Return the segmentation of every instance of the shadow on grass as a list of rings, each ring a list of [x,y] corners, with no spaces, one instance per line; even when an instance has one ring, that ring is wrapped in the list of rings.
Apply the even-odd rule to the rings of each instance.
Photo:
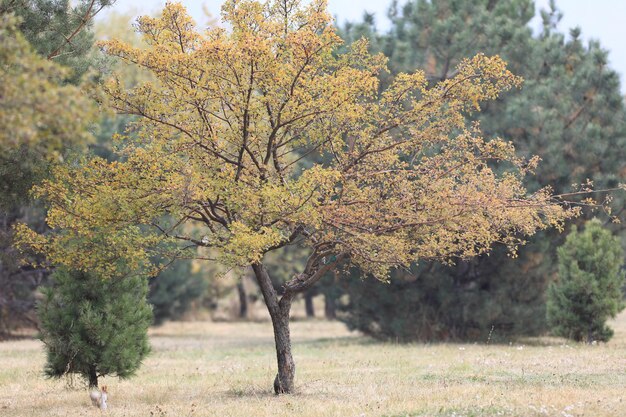
[[[236,398],[255,398],[259,399],[264,398],[269,398],[278,397],[270,389],[269,384],[268,387],[253,386],[229,388],[225,393],[225,397]]]
[[[296,338],[292,341],[293,345],[299,346],[322,347],[332,346],[335,347],[362,346],[367,346],[383,344],[387,342],[382,342],[367,336],[341,336],[339,337],[324,337],[315,339],[299,340]]]
[[[239,399],[237,398],[262,400],[269,399],[274,399],[278,401],[282,400],[311,398],[320,400],[339,399],[339,400],[346,399],[347,394],[343,394],[339,385],[326,381],[317,380],[308,382],[301,384],[296,384],[295,392],[291,394],[286,394],[276,395],[271,387],[271,383],[266,387],[257,386],[239,387],[230,388],[224,392],[224,397],[232,399]]]

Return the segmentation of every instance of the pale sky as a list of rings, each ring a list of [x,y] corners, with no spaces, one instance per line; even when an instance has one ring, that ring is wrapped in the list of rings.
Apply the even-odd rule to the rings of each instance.
[[[564,15],[560,28],[561,32],[568,33],[570,28],[577,26],[582,28],[583,39],[598,39],[603,47],[609,50],[609,59],[611,67],[620,74],[622,81],[622,91],[626,91],[625,79],[626,71],[626,0],[556,0],[557,7],[561,9]],[[347,21],[360,21],[364,11],[375,14],[378,28],[384,30],[388,27],[386,12],[392,0],[329,0],[329,10],[337,18],[340,25]],[[164,0],[118,0],[113,9],[121,12],[132,11],[138,15],[151,13],[160,10],[165,2]],[[198,23],[202,23],[205,19],[202,9],[204,4],[213,16],[218,17],[222,0],[181,0]],[[548,7],[549,0],[535,0],[537,10]],[[539,19],[534,22],[535,27],[539,28]],[[400,5],[404,4],[407,0],[399,0]]]

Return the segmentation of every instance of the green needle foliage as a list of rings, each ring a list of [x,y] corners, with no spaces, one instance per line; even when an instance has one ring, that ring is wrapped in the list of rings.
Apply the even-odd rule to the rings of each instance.
[[[45,209],[28,195],[30,188],[48,176],[51,166],[67,158],[73,152],[84,150],[86,143],[91,142],[90,126],[97,116],[96,109],[88,99],[82,95],[79,87],[69,83],[71,68],[64,67],[38,54],[19,29],[25,24],[4,8],[8,3],[0,1],[0,107],[0,206],[0,336],[22,325],[33,325],[34,293],[37,286],[46,279],[48,273],[44,269],[27,267],[19,263],[14,243],[13,225],[18,221],[26,222],[43,232],[44,228]],[[36,257],[34,263],[42,264],[40,257]],[[43,32],[47,32],[47,27],[37,27]]]
[[[0,0],[0,15],[13,14],[19,17],[20,21],[19,29],[40,56],[73,70],[72,82],[77,82],[89,69],[95,63],[92,48],[94,41],[94,36],[91,30],[94,18],[101,10],[114,4],[115,0]]]
[[[536,9],[534,0],[413,0],[393,3],[389,11],[392,26],[386,34],[377,33],[371,17],[366,16],[362,23],[347,25],[342,35],[348,44],[364,36],[371,40],[370,49],[388,55],[391,74],[381,80],[387,84],[397,73],[424,70],[430,83],[454,77],[458,61],[479,52],[501,55],[513,73],[525,79],[522,88],[508,92],[495,102],[486,104],[480,115],[476,115],[488,137],[501,136],[511,140],[520,154],[526,157],[537,155],[542,158],[535,175],[526,179],[529,190],[550,186],[558,194],[578,191],[588,178],[596,189],[611,189],[626,181],[626,139],[624,106],[617,73],[610,68],[608,52],[596,41],[583,42],[581,29],[576,28],[564,33],[558,27],[561,14],[553,3],[541,13],[543,27],[534,35],[530,25]],[[362,286],[359,277],[345,285],[350,296],[342,317],[348,325],[382,338],[418,340],[468,339],[482,341],[540,334],[546,330],[546,292],[552,276],[556,273],[556,249],[565,239],[557,230],[539,232],[520,250],[518,259],[511,259],[503,249],[496,249],[489,255],[458,262],[454,267],[423,261],[411,268],[411,275],[399,270],[393,274],[389,285],[372,281]],[[623,193],[615,193],[613,207],[623,207]],[[399,304],[407,314],[397,314]]]
[[[559,271],[559,279],[550,286],[548,293],[547,318],[554,334],[578,341],[607,341],[613,336],[613,330],[606,325],[607,319],[611,318],[624,308],[622,288],[624,284],[625,273],[622,269],[624,262],[624,253],[620,245],[620,240],[602,227],[601,222],[595,219],[587,223],[584,231],[579,232],[575,227],[568,236],[564,245],[558,249]]]
[[[173,320],[180,319],[192,306],[193,302],[200,299],[207,289],[208,285],[208,281],[203,279],[202,272],[194,272],[191,260],[180,260],[175,262],[169,267],[160,273],[152,281],[150,287],[149,302],[152,304],[154,313],[154,321],[156,325],[162,324],[165,320],[169,319]]]
[[[139,367],[142,360],[150,351],[147,334],[147,330],[152,321],[152,311],[146,300],[148,287],[146,278],[139,276],[102,278],[97,275],[60,268],[52,276],[53,285],[43,290],[45,296],[38,309],[41,326],[40,338],[46,346],[47,358],[45,373],[48,377],[58,378],[71,374],[77,374],[87,380],[90,387],[98,387],[98,377],[109,375],[125,378],[131,377]]]

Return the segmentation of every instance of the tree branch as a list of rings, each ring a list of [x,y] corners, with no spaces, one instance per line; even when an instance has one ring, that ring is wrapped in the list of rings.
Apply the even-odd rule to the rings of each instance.
[[[337,256],[335,260],[322,266],[310,275],[300,274],[288,281],[283,285],[284,293],[283,298],[291,299],[296,294],[307,290],[313,286],[317,282],[328,272],[336,267],[341,262],[348,258],[348,253],[342,253]]]
[[[70,35],[68,36],[63,35],[65,39],[65,43],[60,45],[47,56],[47,60],[51,60],[59,56],[61,51],[65,44],[71,44],[71,40],[84,28],[86,24],[96,16],[105,6],[103,5],[97,10],[92,13],[93,8],[95,4],[96,0],[91,0],[86,12],[83,16],[80,23]]]

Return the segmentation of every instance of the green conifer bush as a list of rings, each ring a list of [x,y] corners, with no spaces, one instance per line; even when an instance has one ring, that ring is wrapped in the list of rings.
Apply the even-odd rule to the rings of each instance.
[[[558,249],[559,275],[558,280],[549,287],[547,305],[547,318],[552,331],[556,335],[579,341],[607,341],[613,336],[613,331],[606,324],[607,319],[613,317],[624,308],[622,288],[625,275],[623,270],[624,254],[620,244],[620,239],[611,235],[609,231],[604,229],[599,221],[595,219],[587,223],[584,231],[579,231],[575,228],[568,236],[565,243]]]
[[[98,377],[108,375],[126,378],[132,376],[139,367],[142,360],[150,351],[147,334],[147,330],[152,321],[152,311],[146,300],[148,285],[145,277],[137,276],[104,278],[93,274],[59,268],[52,276],[52,286],[43,289],[44,297],[38,307],[40,322],[40,338],[44,343],[47,351],[46,376],[57,378],[76,373],[87,381],[90,387],[98,387]]]

